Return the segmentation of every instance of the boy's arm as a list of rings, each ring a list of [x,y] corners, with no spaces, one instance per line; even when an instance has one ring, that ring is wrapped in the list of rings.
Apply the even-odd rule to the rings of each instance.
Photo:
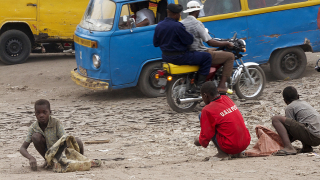
[[[288,106],[287,107],[285,110],[285,117],[288,118],[295,120],[296,120],[295,117],[294,111],[292,107]]]
[[[25,141],[20,148],[20,152],[22,155],[28,159],[29,159],[29,163],[31,167],[32,170],[37,170],[37,164],[36,160],[33,156],[28,153],[27,149],[29,146],[31,144]]]
[[[203,110],[201,114],[200,123],[201,126],[201,130],[199,138],[199,142],[201,145],[202,146],[206,148],[211,140],[215,134],[215,123],[212,116],[211,115],[208,111]],[[214,121],[212,123],[210,120],[210,119]]]

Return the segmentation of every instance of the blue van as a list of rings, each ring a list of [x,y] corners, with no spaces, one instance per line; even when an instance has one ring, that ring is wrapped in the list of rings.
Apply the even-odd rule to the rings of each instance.
[[[98,90],[108,90],[139,86],[140,90],[148,97],[155,97],[160,96],[158,83],[155,77],[156,71],[161,65],[161,50],[153,46],[153,34],[157,23],[166,17],[166,3],[179,3],[185,7],[189,0],[150,0],[148,9],[152,10],[155,16],[155,23],[140,27],[136,27],[136,13],[130,8],[134,4],[139,5],[144,0],[91,0],[87,8],[82,20],[76,29],[74,37],[75,44],[77,68],[71,71],[71,79],[79,85],[88,88]],[[300,77],[305,69],[307,61],[305,52],[320,52],[320,46],[320,15],[319,11],[320,5],[320,0],[205,0],[200,2],[205,6],[200,14],[199,20],[218,38],[230,38],[237,31],[238,37],[244,39],[247,44],[247,55],[242,59],[246,62],[255,62],[261,64],[269,63],[273,74],[279,79]],[[188,15],[182,14],[182,19]]]

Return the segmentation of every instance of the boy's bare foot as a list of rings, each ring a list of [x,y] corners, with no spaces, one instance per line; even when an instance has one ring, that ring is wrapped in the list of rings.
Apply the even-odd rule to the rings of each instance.
[[[47,167],[47,162],[45,161],[43,165],[41,167],[46,169]]]
[[[223,152],[220,152],[218,153],[212,157],[223,158],[229,158],[229,155],[228,154]]]
[[[240,153],[231,155],[231,158],[246,158],[247,156],[242,152]]]
[[[291,154],[296,153],[297,153],[297,152],[293,146],[291,147],[293,148],[287,148],[281,149],[287,152],[288,153],[293,153]]]
[[[282,149],[274,153],[275,156],[281,156],[292,155],[296,155],[297,151],[293,148],[285,148],[283,149]]]
[[[45,161],[43,165],[41,167],[45,169],[49,169],[53,167],[49,165],[48,165],[46,161]]]

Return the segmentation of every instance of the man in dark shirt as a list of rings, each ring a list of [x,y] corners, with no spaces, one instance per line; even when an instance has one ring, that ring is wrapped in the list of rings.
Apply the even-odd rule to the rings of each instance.
[[[198,52],[194,51],[192,52],[188,51],[188,45],[192,45],[194,37],[189,33],[188,33],[182,23],[178,22],[180,18],[180,14],[183,9],[182,5],[170,4],[167,7],[167,12],[168,16],[164,20],[159,23],[155,29],[155,35],[154,33],[153,43],[155,47],[159,47],[162,51],[162,55],[163,61],[174,64],[179,65],[199,65],[198,77],[197,84],[199,91],[201,85],[206,81],[206,77],[209,73],[211,65],[211,55],[206,52]]]

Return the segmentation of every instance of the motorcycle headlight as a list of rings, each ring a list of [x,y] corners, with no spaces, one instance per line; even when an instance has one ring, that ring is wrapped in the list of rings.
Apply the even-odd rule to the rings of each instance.
[[[239,43],[241,44],[241,47],[246,47],[246,43],[243,39],[239,39]]]
[[[101,64],[101,60],[99,56],[100,55],[95,55],[97,54],[93,55],[92,59],[94,67],[97,68],[99,68]]]

